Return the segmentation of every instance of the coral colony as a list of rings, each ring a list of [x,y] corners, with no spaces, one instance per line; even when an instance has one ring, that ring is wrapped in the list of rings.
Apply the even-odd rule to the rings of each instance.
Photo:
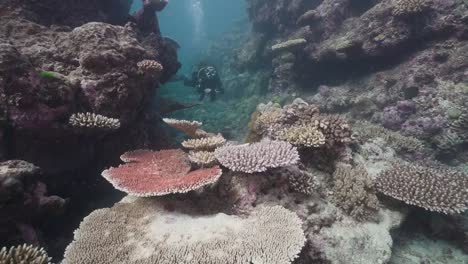
[[[139,10],[129,16],[132,1],[63,0],[59,1],[6,0],[0,2],[0,264],[308,264],[312,263],[368,264],[467,263],[468,245],[468,7],[465,1],[387,0],[365,1],[341,0],[245,0],[248,18],[206,45],[205,55],[217,61],[225,93],[213,101],[193,102],[193,88],[171,98],[179,84],[167,84],[190,78],[181,75],[178,48],[194,51],[161,34],[158,14],[170,3],[166,0],[135,0]],[[209,7],[192,0],[194,20],[214,23],[197,23],[197,32],[206,32],[202,25],[218,26],[217,21],[208,21]]]

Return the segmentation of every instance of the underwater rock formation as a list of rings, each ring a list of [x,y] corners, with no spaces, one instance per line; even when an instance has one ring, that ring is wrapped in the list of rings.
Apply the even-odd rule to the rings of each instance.
[[[17,160],[8,160],[0,163],[0,235],[3,245],[14,243],[19,243],[26,242],[32,244],[36,244],[40,242],[39,232],[41,231],[41,226],[44,221],[48,221],[62,213],[65,205],[65,200],[57,196],[48,196],[46,185],[41,180],[39,168],[28,162]]]

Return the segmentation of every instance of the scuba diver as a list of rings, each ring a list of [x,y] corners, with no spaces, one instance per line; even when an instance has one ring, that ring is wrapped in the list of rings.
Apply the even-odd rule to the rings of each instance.
[[[192,74],[191,78],[184,76],[183,80],[185,86],[195,87],[197,92],[199,93],[199,100],[202,101],[206,95],[210,95],[210,100],[213,101],[216,99],[217,93],[223,94],[224,90],[222,86],[222,83],[218,73],[215,67],[208,64],[200,63],[197,68]]]

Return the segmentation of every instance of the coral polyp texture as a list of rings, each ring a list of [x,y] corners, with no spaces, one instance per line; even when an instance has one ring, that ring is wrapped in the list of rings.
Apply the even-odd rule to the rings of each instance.
[[[160,196],[175,193],[186,193],[206,185],[214,183],[218,180],[222,173],[221,169],[217,166],[215,167],[190,171],[191,167],[186,154],[181,150],[176,149],[174,150],[163,150],[159,151],[139,150],[128,152],[121,156],[121,160],[127,163],[115,168],[110,168],[102,172],[102,176],[110,182],[115,188],[131,195],[141,197]]]
[[[468,205],[468,175],[446,168],[432,168],[415,165],[403,165],[395,164],[393,168],[382,173],[376,180],[376,186],[379,191],[386,195],[411,205],[421,207],[427,210],[448,214],[453,214],[460,213],[467,209]]]
[[[166,201],[153,198],[149,199],[126,199],[110,208],[97,210],[84,219],[79,228],[75,233],[74,241],[67,247],[63,264],[98,263],[106,264],[121,263],[135,264],[172,263],[184,264],[201,263],[223,263],[228,264],[251,263],[289,264],[296,258],[304,245],[305,239],[301,226],[302,222],[296,214],[280,206],[267,207],[259,206],[246,218],[221,213],[211,214],[200,214],[191,203],[176,201]],[[167,209],[176,206],[175,210]]]
[[[277,168],[296,164],[299,160],[299,155],[297,149],[287,142],[267,140],[263,140],[263,141],[256,143],[240,145],[233,145],[221,147],[215,150],[215,155],[220,164],[233,171],[248,173],[263,172],[270,168]]]
[[[76,113],[72,115],[69,119],[69,124],[73,127],[79,128],[98,129],[107,129],[114,130],[120,128],[120,121],[117,119],[111,118],[101,115],[93,113],[88,112],[84,113]]]
[[[286,141],[294,145],[309,147],[320,147],[326,143],[325,137],[318,127],[313,125],[296,125],[298,126],[293,126],[279,131],[277,138],[281,140]]]
[[[158,62],[154,60],[144,60],[137,63],[138,71],[142,74],[143,74],[156,77],[157,76],[158,76],[162,73],[163,69],[163,66]]]
[[[0,251],[0,263],[5,264],[50,264],[51,257],[50,259],[47,253],[44,249],[31,245],[23,244],[23,245],[11,247],[8,249],[4,246]]]
[[[202,123],[197,121],[179,120],[177,119],[165,118],[162,120],[170,126],[188,135],[193,138],[198,138],[200,134],[197,134],[197,132],[202,125]]]
[[[428,0],[398,0],[394,5],[392,14],[395,16],[405,16],[418,14],[423,12],[429,7],[429,3]]]
[[[379,208],[379,202],[374,190],[372,181],[366,170],[363,166],[359,165],[353,168],[351,165],[343,164],[338,164],[333,176],[334,180],[333,197],[334,203],[352,217],[359,221],[371,220],[376,214]]]
[[[206,151],[191,151],[188,156],[189,160],[193,163],[199,166],[205,167],[209,167],[215,165],[217,162],[214,152]]]
[[[225,144],[226,143],[226,139],[220,134],[214,136],[196,139],[192,139],[186,140],[181,143],[184,148],[192,150],[213,150]]]

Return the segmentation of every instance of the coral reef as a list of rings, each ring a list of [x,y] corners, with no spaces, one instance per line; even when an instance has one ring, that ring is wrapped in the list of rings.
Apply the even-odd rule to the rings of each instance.
[[[64,264],[101,262],[99,263],[113,263],[117,262],[128,263],[202,263],[206,262],[215,263],[261,263],[284,264],[291,263],[299,254],[304,244],[305,239],[301,226],[301,221],[295,214],[280,206],[268,207],[259,207],[246,218],[221,213],[213,214],[200,213],[196,204],[174,200],[140,199],[127,198],[111,208],[103,209],[94,212],[83,221],[76,233],[74,242],[66,249]],[[174,210],[168,208],[178,208]]]
[[[162,120],[170,126],[185,133],[191,137],[194,138],[198,138],[198,136],[197,132],[202,125],[202,123],[197,121],[178,120],[176,119],[169,118],[165,118]]]
[[[191,151],[188,156],[189,160],[193,163],[203,167],[210,167],[216,165],[217,161],[216,157],[214,152],[204,151]]]
[[[292,165],[298,162],[299,156],[297,149],[287,142],[278,141],[264,140],[257,143],[238,145],[230,145],[219,148],[215,150],[215,155],[220,164],[234,171],[249,173],[259,172],[263,172],[270,168],[275,168]]]
[[[114,130],[120,128],[120,121],[117,119],[107,117],[93,113],[86,112],[88,113],[77,113],[72,115],[69,119],[69,124],[73,127],[79,128],[98,129],[107,129]]]
[[[102,172],[102,176],[108,180],[115,188],[134,196],[143,197],[160,196],[173,193],[185,193],[216,182],[223,172],[217,166],[206,169],[202,169],[191,171],[187,156],[182,150],[162,150],[157,152],[146,150],[137,150],[125,153],[121,156],[121,160],[127,163],[116,168],[111,168]]]
[[[292,39],[281,43],[273,45],[271,49],[272,49],[273,52],[283,52],[287,50],[291,50],[305,45],[307,42],[307,40],[303,39]]]
[[[392,169],[384,172],[377,178],[376,185],[377,189],[386,195],[402,201],[408,204],[418,206],[428,210],[448,214],[454,214],[462,212],[468,208],[468,175],[449,169],[439,169],[417,166],[419,165],[409,165],[395,164]]]
[[[358,165],[354,168],[345,164],[338,164],[333,176],[334,180],[333,195],[335,204],[341,208],[354,218],[360,221],[365,221],[372,220],[375,216],[379,208],[379,202],[374,192],[372,181],[366,170],[362,165]]]
[[[4,246],[0,251],[0,263],[18,263],[39,264],[49,264],[50,259],[44,249],[35,247],[31,245],[24,244],[16,247],[11,247],[7,250]]]
[[[139,62],[138,61],[137,65],[139,72],[145,75],[147,75],[155,77],[159,76],[162,72],[163,70],[163,66],[158,62],[154,60],[144,60]]]
[[[187,149],[196,150],[198,151],[203,150],[213,150],[219,147],[220,147],[226,143],[226,139],[220,134],[217,135],[209,137],[205,137],[197,139],[189,139],[182,142],[182,146]]]
[[[394,7],[392,13],[395,16],[406,16],[413,15],[421,13],[427,9],[429,7],[428,0],[397,0]]]

